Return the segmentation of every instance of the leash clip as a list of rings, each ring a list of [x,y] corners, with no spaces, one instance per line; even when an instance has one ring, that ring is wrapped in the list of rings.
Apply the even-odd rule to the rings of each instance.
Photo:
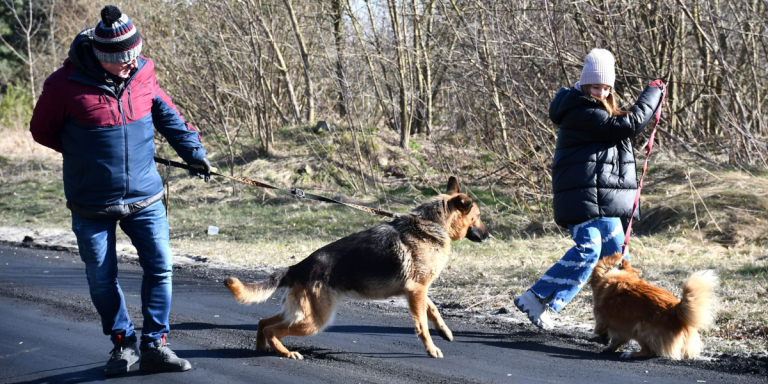
[[[293,188],[292,191],[293,194],[300,198],[304,198],[305,196],[305,192],[302,190],[297,188]]]

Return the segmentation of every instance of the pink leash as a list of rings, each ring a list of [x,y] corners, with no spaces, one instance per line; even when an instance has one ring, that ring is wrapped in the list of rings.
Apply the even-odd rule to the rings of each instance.
[[[642,170],[641,178],[640,178],[634,202],[631,216],[626,230],[624,242],[622,249],[622,255],[626,254],[627,247],[633,223],[634,214],[639,204],[639,203],[643,181],[647,168],[650,156],[654,141],[656,130],[661,117],[663,103],[665,98],[666,90],[666,85],[662,91],[662,95],[661,100],[657,108],[654,126],[647,145],[646,154],[646,158]]]

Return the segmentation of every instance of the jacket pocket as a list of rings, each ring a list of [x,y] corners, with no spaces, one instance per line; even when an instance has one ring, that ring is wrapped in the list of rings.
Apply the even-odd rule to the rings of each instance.
[[[84,126],[102,127],[119,125],[118,118],[118,114],[115,107],[112,102],[111,98],[104,93],[77,96],[74,100],[72,112],[72,117],[80,124]]]

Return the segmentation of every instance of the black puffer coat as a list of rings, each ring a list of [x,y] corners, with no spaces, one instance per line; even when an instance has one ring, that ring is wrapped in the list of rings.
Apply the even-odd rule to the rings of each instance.
[[[630,217],[638,184],[636,167],[631,138],[640,133],[651,120],[663,94],[659,88],[647,86],[630,110],[630,114],[623,116],[610,116],[601,103],[591,98],[575,88],[562,88],[556,95],[549,108],[550,119],[559,126],[552,168],[553,199],[555,220],[560,226],[576,225],[596,217],[618,217],[628,221]],[[634,218],[639,219],[639,208]]]

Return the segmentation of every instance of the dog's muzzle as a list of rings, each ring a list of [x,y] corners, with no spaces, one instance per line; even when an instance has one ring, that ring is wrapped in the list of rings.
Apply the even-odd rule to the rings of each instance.
[[[470,240],[470,241],[483,243],[487,241],[491,236],[485,227],[481,228],[475,227],[470,227],[467,233],[466,238]]]

